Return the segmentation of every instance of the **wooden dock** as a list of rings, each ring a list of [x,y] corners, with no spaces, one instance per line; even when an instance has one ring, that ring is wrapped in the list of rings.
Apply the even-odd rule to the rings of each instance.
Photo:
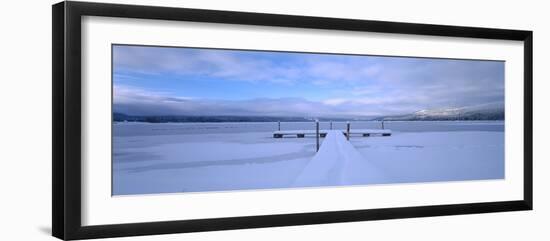
[[[283,131],[273,131],[273,138],[281,138],[285,136],[295,136],[299,138],[304,138],[306,135],[315,137],[316,133],[316,130],[287,130]],[[366,137],[374,135],[387,136],[391,136],[392,131],[388,129],[350,129],[350,136],[357,135],[361,136]],[[327,133],[332,132],[341,132],[345,137],[347,134],[345,130],[320,130],[319,133],[320,137],[326,137]]]
[[[310,186],[330,186],[354,184],[384,183],[387,178],[382,171],[365,159],[353,145],[337,130],[329,130],[325,139],[316,155],[311,159],[303,170],[296,178],[293,185],[297,187]]]

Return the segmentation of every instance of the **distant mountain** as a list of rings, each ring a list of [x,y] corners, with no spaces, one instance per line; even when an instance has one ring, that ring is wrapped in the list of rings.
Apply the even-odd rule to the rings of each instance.
[[[504,120],[505,117],[503,104],[496,103],[487,104],[464,107],[442,108],[421,110],[408,114],[387,116],[355,118],[302,117],[261,116],[231,116],[227,115],[213,116],[167,115],[149,116],[143,116],[129,115],[118,112],[113,113],[113,122],[142,122],[155,123],[188,122],[275,122],[279,121],[284,122],[310,122],[315,120],[324,121],[368,121],[372,120],[405,121],[421,121],[444,120]]]
[[[465,107],[443,108],[424,110],[420,110],[410,114],[390,116],[383,116],[374,119],[376,120],[399,120],[404,121],[427,120],[425,121],[434,120],[504,120],[505,116],[504,107],[502,104],[497,104],[492,103]]]

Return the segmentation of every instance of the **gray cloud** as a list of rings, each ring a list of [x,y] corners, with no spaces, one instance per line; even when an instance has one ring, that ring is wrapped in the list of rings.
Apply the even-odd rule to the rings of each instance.
[[[165,92],[153,92],[134,86],[115,85],[115,111],[131,114],[147,115],[153,114],[208,115],[281,115],[304,116],[362,116],[403,114],[425,109],[472,106],[488,103],[504,103],[504,62],[442,59],[380,57],[372,56],[304,55],[291,61],[276,61],[261,52],[205,50],[178,48],[160,48],[126,47],[119,49],[115,48],[114,61],[117,71],[114,75],[128,79],[137,78],[131,73],[139,73],[151,76],[160,76],[167,74],[182,76],[201,75],[212,77],[221,81],[267,82],[291,87],[299,83],[307,83],[316,88],[329,88],[331,94],[316,101],[300,98],[258,98],[245,100],[199,99],[175,95]]]
[[[124,94],[117,94],[121,98],[116,98],[114,104],[114,111],[132,115],[231,115],[254,116],[288,116],[311,117],[367,117],[381,115],[393,115],[413,112],[421,109],[422,102],[429,101],[429,97],[425,98],[419,97],[414,98],[408,95],[399,95],[390,99],[386,98],[358,100],[313,101],[300,98],[260,98],[245,100],[229,100],[197,99],[171,96],[164,93],[150,93],[144,94],[143,90],[129,89],[122,87],[115,87],[115,93],[120,92]]]

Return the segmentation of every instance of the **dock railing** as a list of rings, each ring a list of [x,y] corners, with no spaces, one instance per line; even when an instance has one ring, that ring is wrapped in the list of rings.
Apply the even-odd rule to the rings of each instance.
[[[281,138],[285,136],[295,136],[298,138],[304,138],[307,136],[318,136],[321,138],[325,138],[329,130],[320,128],[321,123],[317,120],[314,125],[315,125],[314,129],[304,130],[280,130],[280,123],[278,126],[278,130],[273,132],[273,138]],[[351,122],[346,122],[346,127],[344,130],[340,130],[347,140],[353,135],[357,135],[365,137],[369,137],[374,135],[387,136],[393,135],[391,129],[351,129]]]
[[[319,120],[315,120],[315,130],[290,130],[282,131],[280,121],[278,121],[278,130],[273,132],[273,138],[282,138],[285,136],[292,136],[294,135],[298,138],[304,138],[308,135],[315,135],[316,141],[316,152],[318,152],[321,145],[320,138],[323,138],[327,136],[327,133],[332,132],[336,133],[341,132],[345,136],[347,141],[349,141],[352,135],[356,134],[365,137],[369,137],[373,135],[387,136],[391,136],[392,131],[384,128],[384,125],[382,121],[382,129],[351,129],[351,124],[348,120],[346,123],[346,129],[340,131],[336,130],[332,130],[332,120],[330,123],[330,130],[321,130]]]

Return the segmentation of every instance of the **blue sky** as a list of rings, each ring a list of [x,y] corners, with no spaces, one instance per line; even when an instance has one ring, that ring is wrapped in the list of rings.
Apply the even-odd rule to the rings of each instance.
[[[354,117],[405,114],[419,110],[482,105],[502,105],[504,101],[504,62],[490,61],[343,55],[255,51],[113,45],[113,67],[114,111],[132,115],[248,115],[326,117]]]

